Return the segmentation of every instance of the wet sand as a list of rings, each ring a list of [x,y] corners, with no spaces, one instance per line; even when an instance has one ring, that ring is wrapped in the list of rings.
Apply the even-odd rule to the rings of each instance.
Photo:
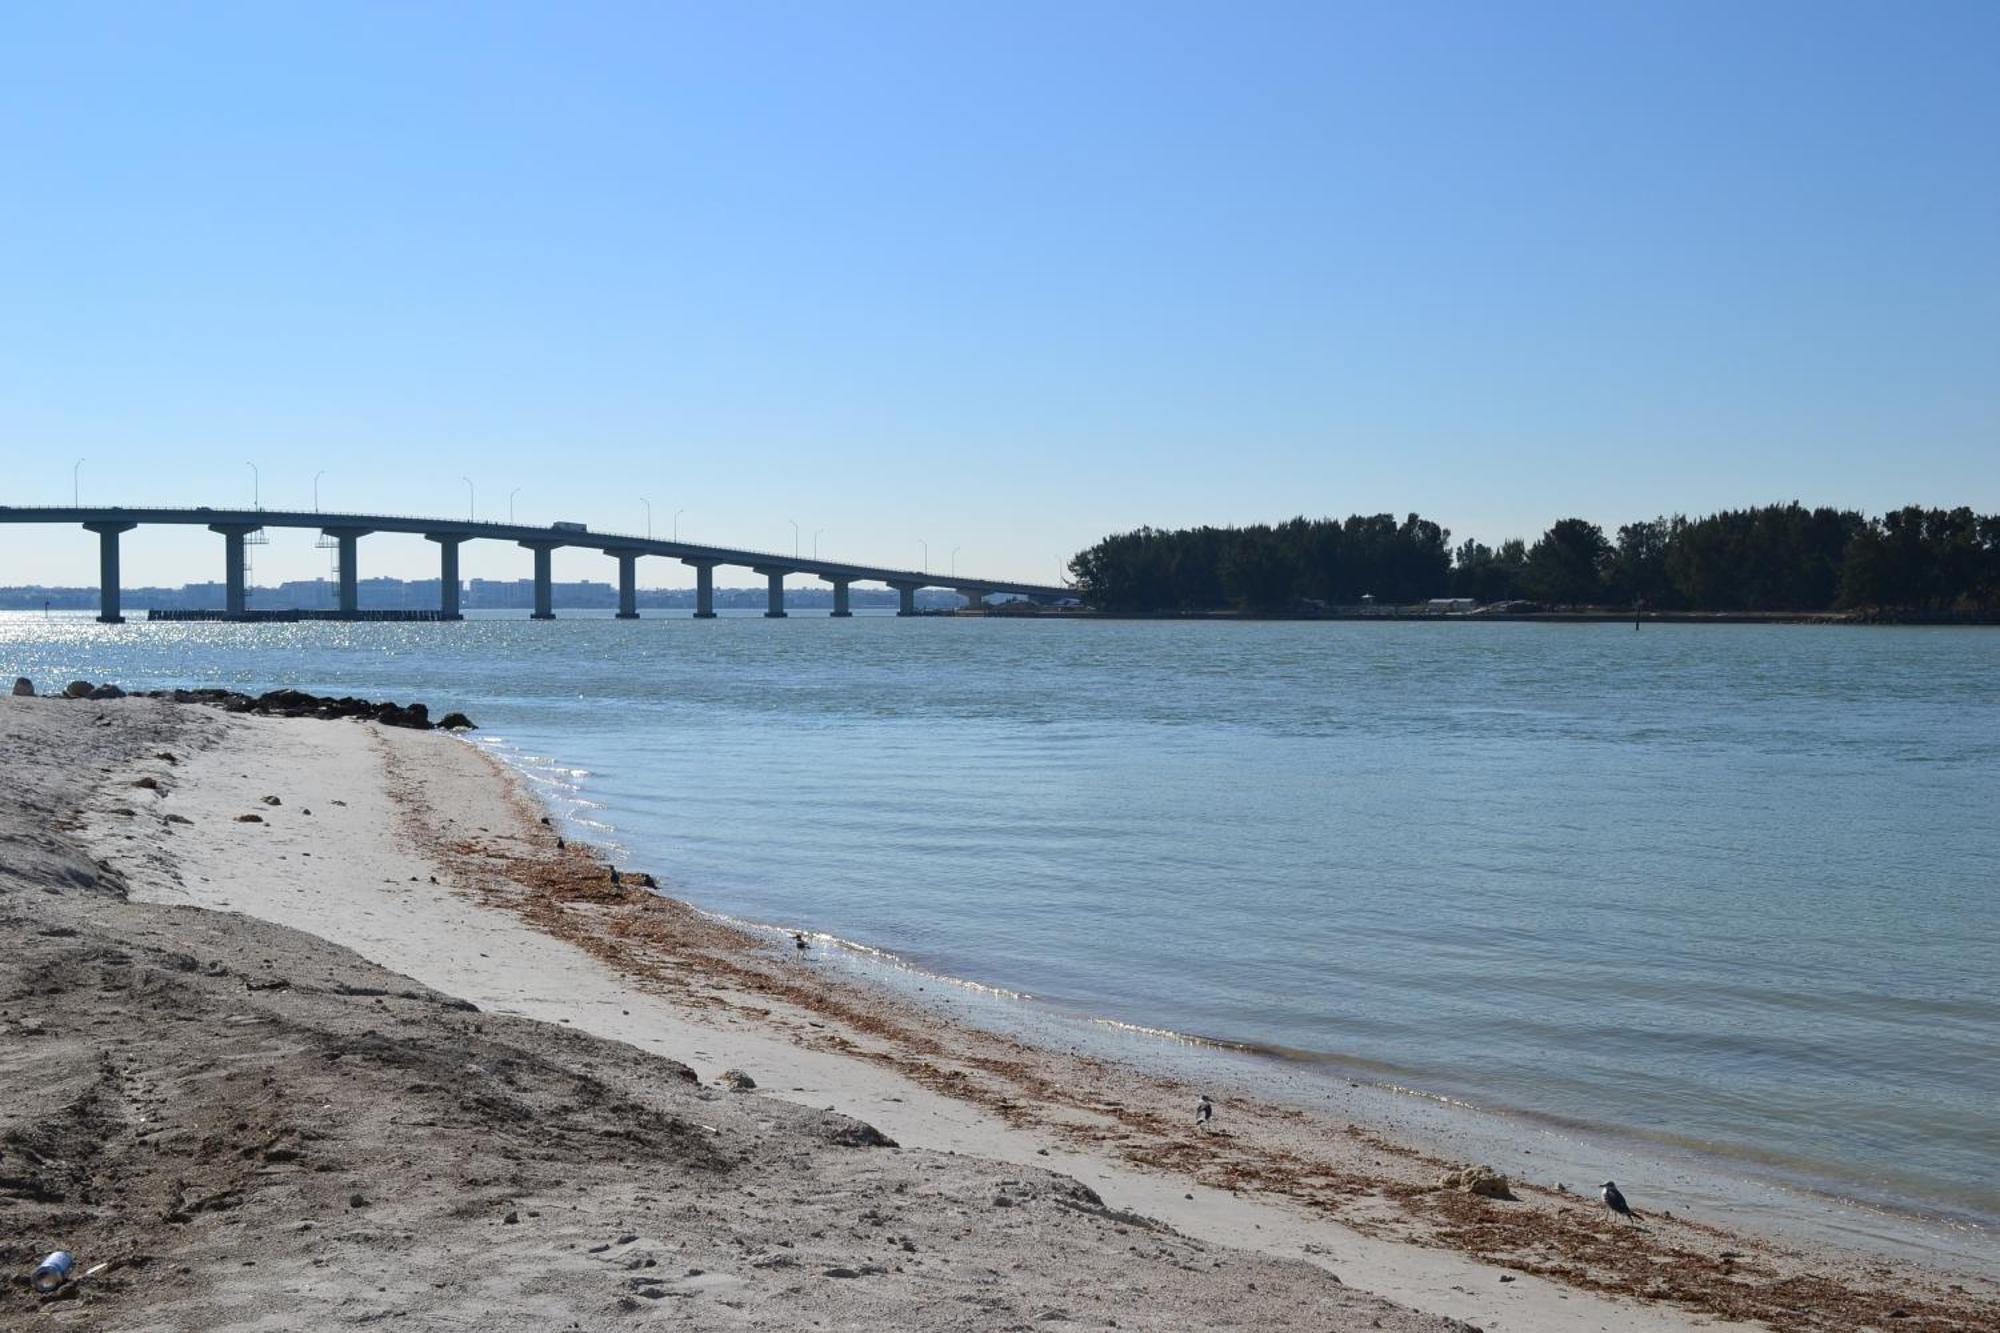
[[[1515,1183],[1508,1200],[1437,1187],[1451,1163],[1360,1120],[1342,1122],[1274,1102],[1231,1100],[1213,1133],[1192,1126],[1193,1089],[1110,1061],[1048,1050],[953,1022],[870,986],[856,985],[630,880],[617,884],[589,847],[558,846],[539,809],[498,761],[449,737],[353,724],[202,715],[200,742],[174,764],[142,757],[101,776],[80,836],[122,875],[134,900],[235,912],[309,933],[487,1012],[540,1020],[691,1065],[702,1080],[742,1068],[760,1087],[730,1104],[825,1106],[864,1119],[910,1149],[981,1157],[997,1170],[1049,1168],[1087,1184],[1111,1208],[1157,1219],[1193,1243],[1228,1246],[1338,1274],[1344,1286],[1435,1315],[1515,1329],[1730,1327],[1962,1329],[2000,1323],[2000,1300],[1985,1280],[1731,1231],[1701,1217],[1648,1212],[1643,1229],[1609,1218],[1586,1192]],[[1294,1307],[1265,1313],[1273,1326],[1344,1327]],[[168,789],[134,810],[132,782],[146,776]],[[1114,1315],[1129,1327],[1147,1312]]]

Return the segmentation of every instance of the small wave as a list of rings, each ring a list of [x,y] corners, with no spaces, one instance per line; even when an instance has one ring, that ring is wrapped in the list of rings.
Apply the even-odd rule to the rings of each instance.
[[[835,949],[871,964],[911,977],[918,977],[982,996],[1011,1001],[1029,1002],[1035,999],[1032,994],[935,971],[921,966],[889,950],[818,930],[777,925],[740,918],[696,908],[703,915],[718,922],[774,939],[786,939],[802,934],[809,941],[826,949]]]
[[[1098,1016],[1090,1017],[1089,1023],[1124,1034],[1152,1039],[1186,1047],[1219,1051],[1296,1065],[1345,1068],[1354,1074],[1389,1074],[1391,1067],[1380,1062],[1317,1051],[1308,1051],[1273,1043],[1203,1035]],[[1400,1083],[1391,1078],[1371,1077],[1368,1085],[1380,1091],[1464,1110],[1480,1110],[1475,1103],[1445,1094]]]
[[[625,849],[615,839],[616,828],[609,821],[584,813],[602,811],[604,804],[583,795],[582,781],[591,775],[591,770],[561,763],[552,757],[529,752],[502,736],[485,736],[473,741],[505,764],[525,782],[534,796],[566,825],[583,829],[608,852],[623,856]]]
[[[1392,1082],[1380,1082],[1373,1085],[1383,1091],[1439,1105],[1470,1111],[1480,1111],[1485,1108],[1472,1101],[1429,1090]]]
[[[1250,1054],[1265,1054],[1255,1044],[1203,1036],[1161,1027],[1151,1026],[1100,1016],[1088,1019],[1093,1024],[1125,1034],[1156,1039],[1182,1045]]]

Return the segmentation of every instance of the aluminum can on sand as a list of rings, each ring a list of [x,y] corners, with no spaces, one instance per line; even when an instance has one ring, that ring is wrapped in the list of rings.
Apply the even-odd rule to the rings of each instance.
[[[69,1252],[60,1250],[50,1254],[35,1270],[31,1278],[31,1285],[36,1292],[44,1294],[56,1291],[67,1281],[74,1266],[74,1258]]]

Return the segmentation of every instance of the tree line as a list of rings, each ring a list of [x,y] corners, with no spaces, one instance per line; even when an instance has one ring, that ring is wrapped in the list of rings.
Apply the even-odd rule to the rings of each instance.
[[[1871,608],[1936,612],[2000,610],[2000,515],[1910,506],[1873,518],[1856,511],[1791,503],[1689,516],[1660,517],[1619,526],[1614,536],[1580,517],[1560,519],[1531,544],[1517,538],[1493,547],[1472,539],[1452,546],[1448,529],[1419,516],[1364,515],[1227,528],[1141,529],[1105,537],[1069,563],[1080,598],[1097,609],[1125,612],[1282,611],[1363,603],[1404,605],[1450,596],[1486,602],[1523,601],[1558,607],[1608,606],[1713,612],[1818,611]]]

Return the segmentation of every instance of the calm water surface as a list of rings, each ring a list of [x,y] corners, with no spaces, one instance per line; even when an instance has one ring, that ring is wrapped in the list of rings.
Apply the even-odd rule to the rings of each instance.
[[[1851,1193],[1993,1225],[2000,1213],[2000,631],[1548,625],[1043,623],[889,617],[614,621],[575,614],[552,624],[500,617],[450,625],[96,625],[80,618],[0,617],[0,670],[52,686],[75,675],[142,688],[197,683],[364,693],[463,708],[603,827],[605,840],[697,903],[756,920],[796,923],[892,950],[930,970],[1017,990],[1056,1010],[1253,1043],[1313,1067],[1702,1149]]]

